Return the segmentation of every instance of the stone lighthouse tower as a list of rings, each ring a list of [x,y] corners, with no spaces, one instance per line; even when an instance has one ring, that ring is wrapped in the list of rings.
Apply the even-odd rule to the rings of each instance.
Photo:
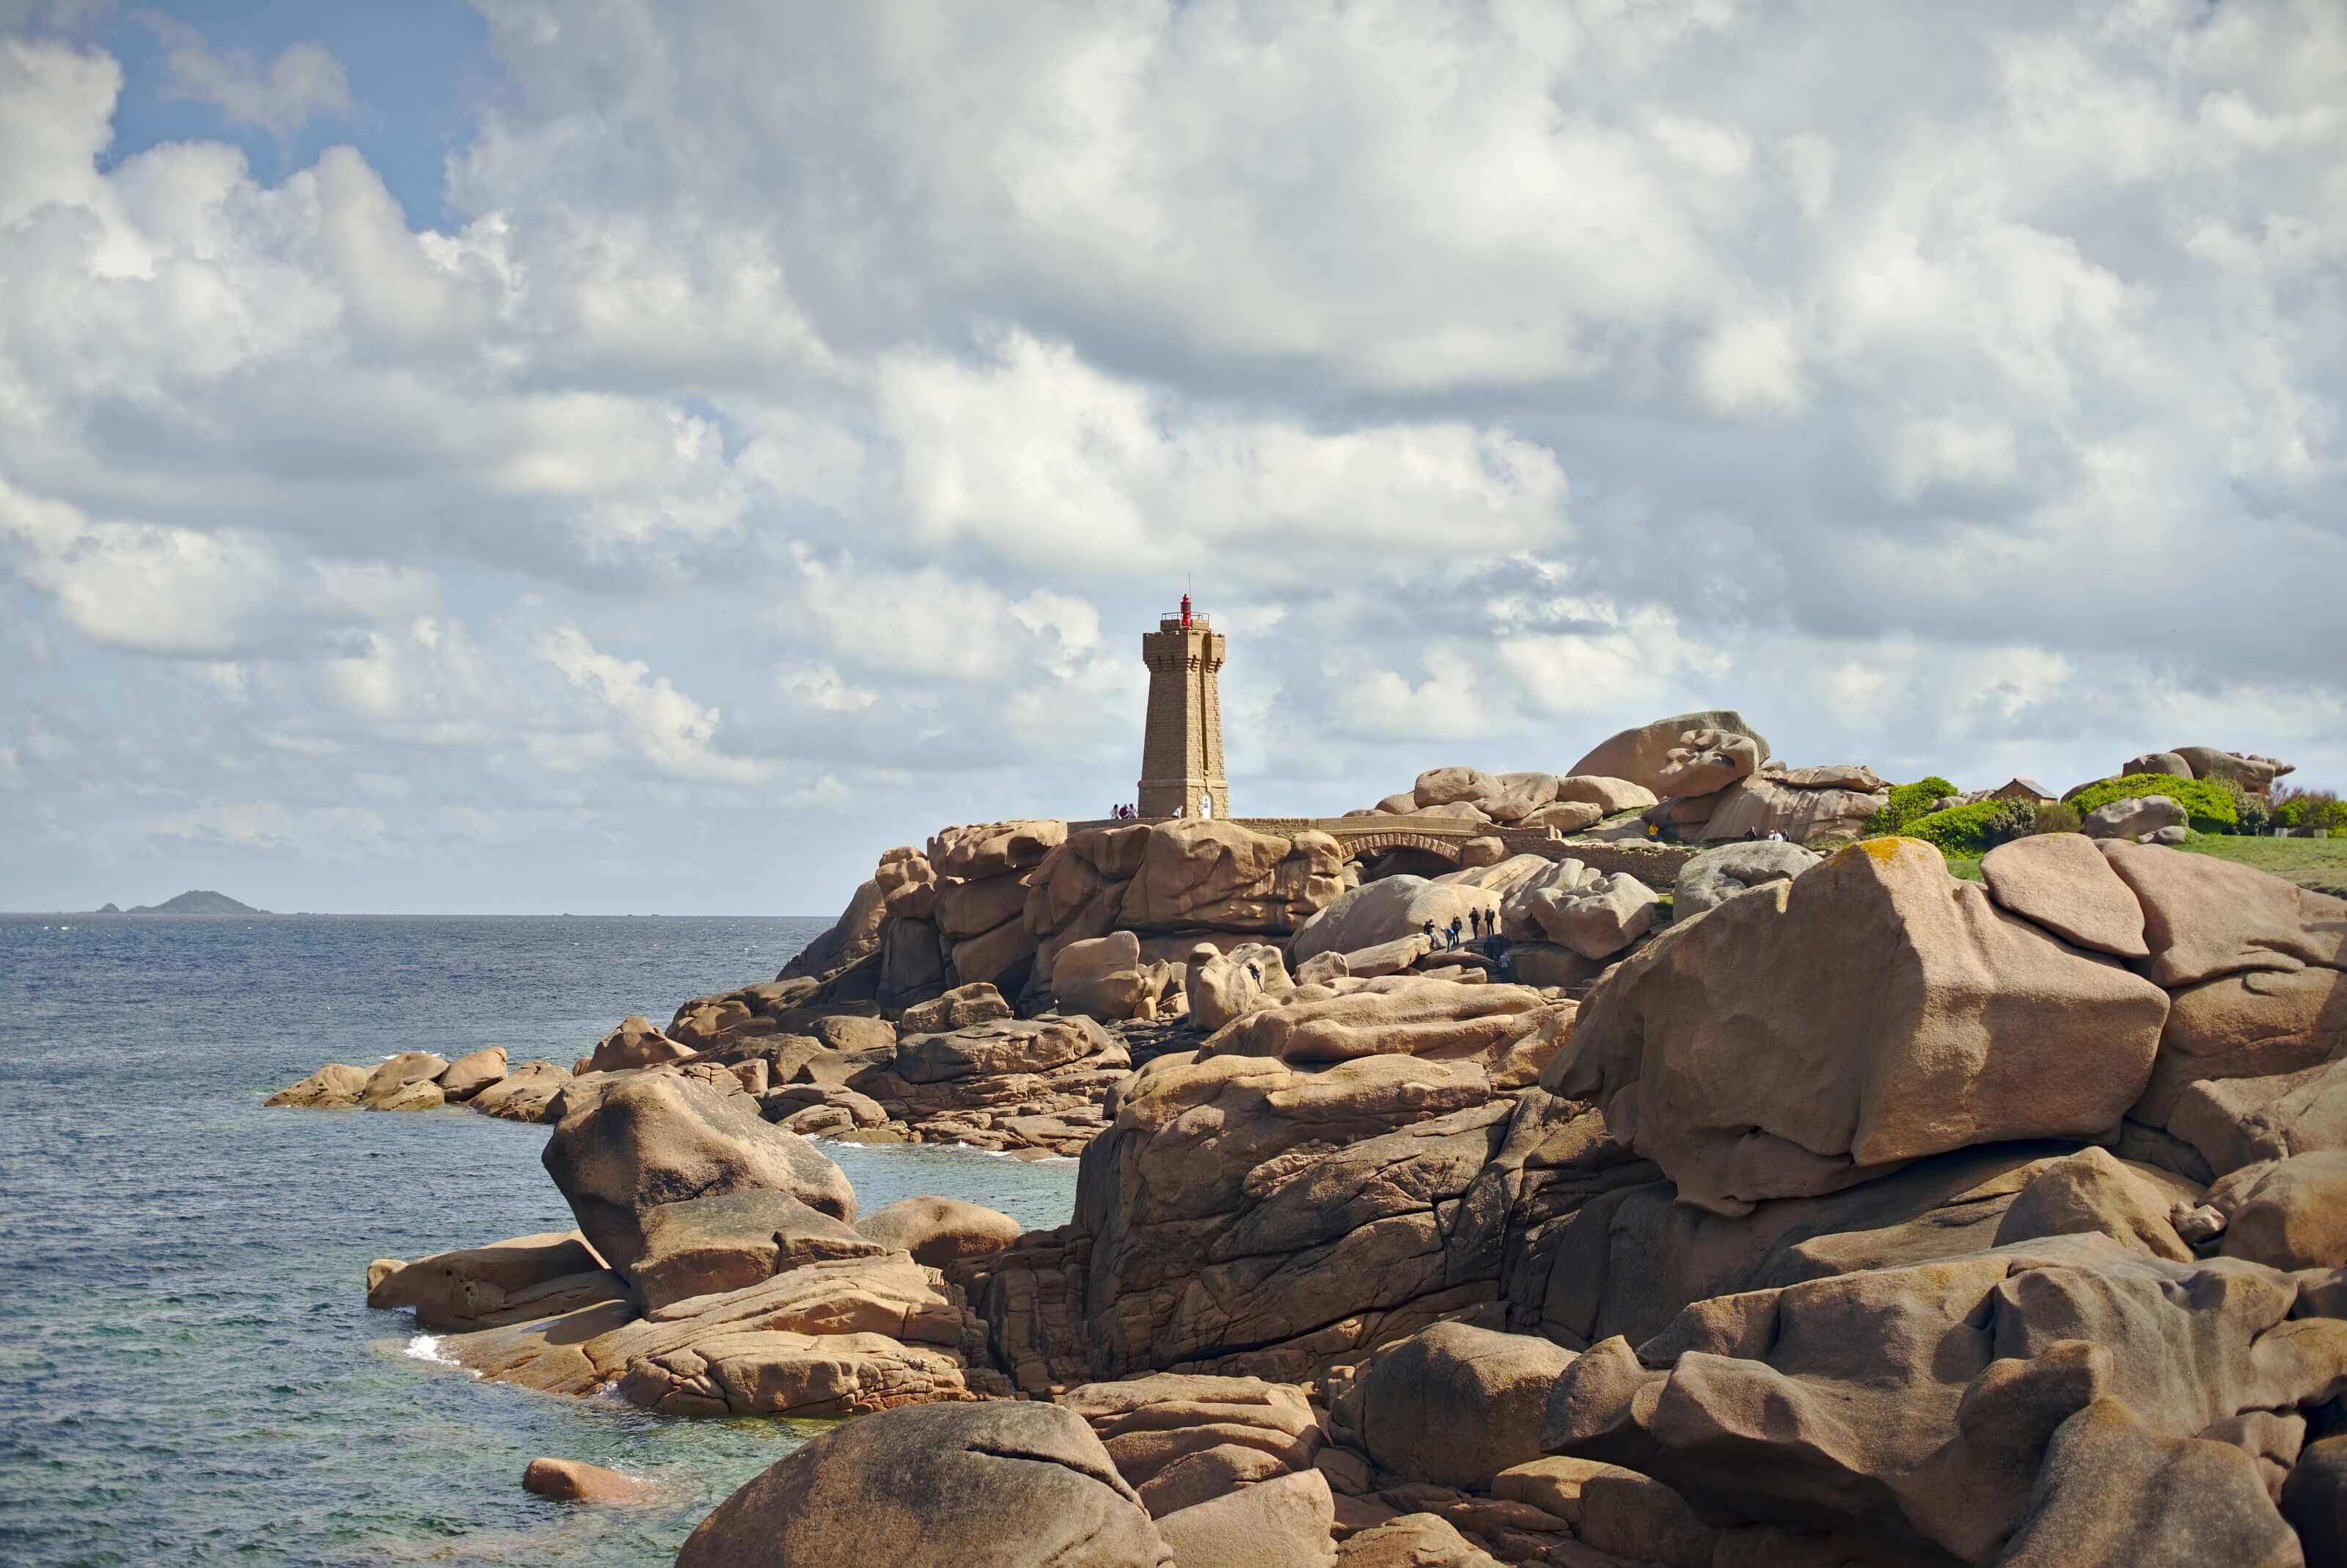
[[[1142,767],[1135,801],[1143,817],[1226,817],[1229,813],[1219,709],[1218,673],[1225,658],[1225,638],[1212,630],[1207,616],[1194,612],[1185,592],[1178,613],[1162,616],[1158,630],[1143,635],[1143,660],[1151,672]]]

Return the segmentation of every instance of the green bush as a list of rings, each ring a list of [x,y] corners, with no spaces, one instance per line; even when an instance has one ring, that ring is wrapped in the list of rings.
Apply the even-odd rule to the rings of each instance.
[[[2272,817],[2277,825],[2295,829],[2327,828],[2335,832],[2347,826],[2347,802],[2342,802],[2334,792],[2298,790],[2285,786],[2276,796]]]
[[[2127,775],[2101,781],[2075,794],[2068,803],[2082,817],[2114,801],[2157,794],[2169,796],[2186,810],[2191,828],[2205,833],[2229,833],[2236,830],[2239,819],[2234,793],[2221,781],[2183,779],[2172,775],[2150,774]]]
[[[2033,823],[2026,832],[2030,834],[2075,833],[2080,831],[2083,825],[2080,815],[2072,805],[2059,803],[2045,803],[2036,806]]]
[[[1935,775],[1912,783],[1891,787],[1886,806],[1870,816],[1864,826],[1865,837],[1880,836],[1901,832],[1908,824],[1925,815],[1934,801],[1959,794],[1953,783]]]
[[[1898,830],[1901,835],[1927,841],[1949,855],[1976,856],[2017,834],[2026,811],[2026,820],[2034,821],[2034,810],[2024,803],[1990,800],[1975,803],[1915,817]]]

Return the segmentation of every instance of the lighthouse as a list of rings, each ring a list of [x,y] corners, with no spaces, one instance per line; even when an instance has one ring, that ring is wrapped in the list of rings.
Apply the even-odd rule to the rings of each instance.
[[[1135,799],[1143,817],[1225,817],[1229,813],[1219,708],[1218,673],[1225,658],[1225,640],[1184,593],[1178,610],[1161,616],[1157,630],[1143,634],[1143,655],[1150,674],[1142,772]]]

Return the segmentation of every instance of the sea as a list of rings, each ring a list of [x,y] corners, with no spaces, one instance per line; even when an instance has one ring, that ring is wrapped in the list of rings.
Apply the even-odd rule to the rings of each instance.
[[[661,1418],[609,1396],[572,1399],[483,1382],[441,1361],[409,1314],[365,1307],[366,1266],[573,1224],[538,1160],[547,1132],[458,1110],[407,1113],[263,1109],[264,1097],[330,1060],[365,1065],[412,1048],[454,1057],[491,1044],[569,1065],[628,1013],[665,1020],[678,1001],[769,978],[827,922],[792,917],[203,917],[0,915],[0,1563],[54,1564],[663,1564],[715,1502],[823,1428],[823,1422]],[[869,1209],[928,1192],[983,1202],[1035,1228],[1065,1223],[1073,1206],[1074,1161],[1030,1163],[960,1148],[825,1145]],[[584,1460],[655,1480],[660,1501],[624,1509],[548,1502],[520,1491],[523,1468],[540,1454]]]

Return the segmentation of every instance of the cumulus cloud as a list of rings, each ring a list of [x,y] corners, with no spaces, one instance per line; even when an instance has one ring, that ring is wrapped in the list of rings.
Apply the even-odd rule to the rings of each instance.
[[[292,43],[263,65],[248,50],[213,50],[196,28],[157,12],[145,12],[140,17],[166,47],[173,94],[214,105],[231,123],[257,125],[282,137],[315,115],[350,115],[354,108],[343,66],[327,48],[315,42]]]
[[[1793,760],[2067,782],[2147,747],[2199,741],[2292,755],[2317,782],[2347,776],[2342,677],[2308,653],[2347,569],[2347,304],[2346,14],[2322,0],[2250,7],[2184,0],[2032,0],[1809,21],[1727,0],[1649,4],[873,7],[477,0],[508,83],[448,158],[443,228],[417,228],[354,148],[271,182],[219,143],[111,146],[122,72],[101,50],[20,35],[0,43],[0,575],[28,680],[0,681],[0,772],[51,885],[96,845],[245,845],[294,866],[353,809],[342,877],[409,898],[418,879],[525,866],[747,907],[825,906],[879,848],[957,816],[1100,809],[1131,793],[1143,680],[1132,637],[1189,585],[1233,637],[1225,728],[1242,808],[1334,811],[1369,801],[1435,762],[1557,767],[1611,728],[1684,706],[1741,705]],[[179,87],[274,130],[351,108],[330,48],[239,58],[161,22]],[[77,680],[131,693],[140,728],[80,699]]]

